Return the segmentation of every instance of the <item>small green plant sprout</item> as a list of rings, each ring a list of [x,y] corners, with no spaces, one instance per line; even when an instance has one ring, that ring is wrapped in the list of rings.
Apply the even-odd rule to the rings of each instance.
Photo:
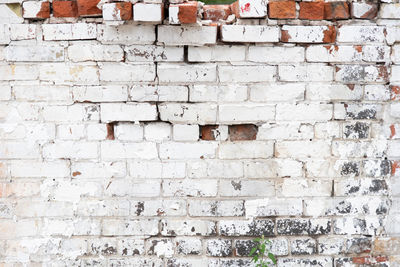
[[[256,265],[256,267],[267,267],[271,266],[271,261],[274,266],[277,262],[275,257],[271,252],[267,251],[267,245],[270,246],[271,242],[270,240],[266,239],[265,238],[263,234],[260,238],[257,238],[253,240],[256,244],[251,250],[249,256],[253,257],[252,258],[252,260]],[[263,258],[266,256],[267,254],[267,258]]]

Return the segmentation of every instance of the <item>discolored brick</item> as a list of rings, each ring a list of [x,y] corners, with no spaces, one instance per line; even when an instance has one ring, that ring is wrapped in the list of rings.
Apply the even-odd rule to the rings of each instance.
[[[102,14],[102,10],[97,7],[97,6],[100,1],[101,0],[77,0],[78,11],[78,15],[83,17],[90,16],[101,16]]]
[[[344,2],[327,2],[329,3],[325,3],[324,10],[324,19],[330,20],[347,19],[350,17],[348,3]]]
[[[78,17],[78,11],[77,2],[72,0],[70,1],[68,1],[54,0],[52,4],[53,12],[53,16],[56,17]]]
[[[274,2],[269,2],[268,6],[269,8],[269,18],[276,19],[292,19],[296,18],[296,2],[294,1],[272,1]]]
[[[320,20],[324,19],[324,9],[325,7],[324,2],[300,2],[300,6],[299,19],[316,20]]]
[[[231,10],[229,5],[204,5],[203,8],[203,19],[206,20],[210,20],[214,21],[225,20],[229,17],[228,16],[232,14]]]
[[[257,135],[258,129],[259,128],[255,125],[251,124],[246,124],[242,125],[233,125],[229,126],[229,136],[231,141],[236,141],[251,140],[255,140]]]

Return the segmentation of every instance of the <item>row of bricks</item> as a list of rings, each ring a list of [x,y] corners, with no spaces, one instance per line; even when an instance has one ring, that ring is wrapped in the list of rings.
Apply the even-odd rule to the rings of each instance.
[[[8,101],[12,99],[21,102],[52,102],[60,104],[112,102],[145,102],[149,101],[156,102],[216,102],[220,103],[229,102],[242,102],[249,101],[258,103],[267,102],[273,103],[291,101],[353,101],[357,100],[376,101],[393,101],[400,100],[400,89],[398,85],[362,85],[327,83],[301,83],[297,84],[291,83],[272,83],[245,85],[192,85],[188,86],[178,85],[173,86],[153,85],[134,85],[130,87],[123,85],[81,86],[55,86],[34,84],[27,86],[22,82],[11,85],[4,81],[0,86],[0,101]],[[38,112],[33,108],[32,113],[26,117],[27,119]],[[78,122],[83,117],[75,117]],[[347,118],[357,118],[357,115]],[[21,118],[25,117],[21,111]],[[61,122],[66,122],[61,117]],[[350,107],[354,112],[354,107]]]
[[[389,62],[400,63],[400,45],[389,46],[379,45],[310,45],[306,47],[273,46],[235,46],[221,45],[217,46],[198,47],[192,46],[187,47],[187,61],[192,62],[239,62],[244,61],[270,63],[330,62],[336,63],[347,62],[355,63],[368,62]],[[108,62],[109,61],[119,62],[123,61],[130,62],[183,62],[185,59],[183,46],[178,47],[149,45],[133,45],[122,47],[118,45],[102,45],[94,41],[89,41],[85,43],[73,43],[67,47],[53,43],[38,45],[10,45],[0,49],[0,60],[4,60],[10,62],[60,62],[69,60],[73,62],[98,61]]]
[[[106,237],[111,236],[156,236],[160,234],[167,237],[182,236],[216,236],[217,230],[223,237],[254,236],[259,236],[264,235],[268,237],[277,236],[302,236],[307,235],[314,236],[331,234],[332,232],[337,235],[367,235],[378,236],[382,235],[383,219],[379,216],[364,216],[364,218],[356,218],[348,216],[331,219],[325,218],[312,219],[294,218],[289,219],[281,218],[274,220],[269,219],[257,220],[222,220],[218,222],[218,228],[215,221],[210,220],[188,219],[177,218],[161,220],[161,231],[159,227],[160,220],[152,218],[150,219],[134,219],[122,218],[116,219],[104,218],[100,224],[100,229],[96,229],[96,224],[90,229],[75,227],[83,232],[91,229],[94,233],[89,232],[89,235],[98,235],[97,231],[102,230],[102,236]],[[0,240],[11,238],[40,236],[40,220],[25,219],[21,219],[16,222],[12,220],[0,220],[1,229],[10,229],[10,231],[4,231],[0,233]],[[48,202],[42,208],[48,207],[52,209],[48,213],[58,206],[61,210],[73,206],[69,205],[59,205],[66,203],[60,202]],[[25,204],[26,209],[30,206],[35,209],[36,202],[20,204]],[[49,220],[49,223],[53,222],[55,226],[59,224],[60,220]],[[64,227],[68,227],[68,223],[63,223]],[[65,234],[57,231],[59,235]],[[87,221],[84,226],[89,226]],[[92,221],[99,223],[99,220]]]
[[[132,3],[128,2],[107,3],[103,5],[102,10],[97,7],[99,0],[89,1],[78,0],[76,1],[52,1],[53,17],[103,16],[104,20],[131,20],[133,17],[135,21],[161,23],[164,15],[163,4],[151,3],[136,3],[133,8]],[[267,16],[267,1],[261,0],[254,1],[240,0],[230,5],[206,5],[202,7],[195,1],[178,4],[171,4],[169,7],[169,22],[172,24],[187,24],[196,23],[198,18],[198,9],[203,9],[203,19],[215,21],[226,20],[231,13],[235,14],[239,18],[262,18]],[[355,18],[367,19],[371,19],[375,18],[378,12],[378,8],[377,4],[367,3],[351,3],[351,9],[347,2],[300,2],[298,19],[315,20],[331,20]],[[296,1],[279,1],[269,3],[269,18],[274,19],[296,19]],[[25,18],[36,19],[44,19],[50,17],[50,2],[26,1],[23,5],[23,13]],[[399,7],[395,5],[383,4],[381,8],[380,18],[396,18],[395,14],[398,12]],[[352,12],[350,16],[350,8]]]
[[[194,27],[190,26],[170,26],[164,25],[156,27],[151,25],[138,25],[128,24],[117,26],[98,25],[91,23],[77,23],[75,24],[43,24],[41,27],[43,31],[43,40],[48,41],[79,40],[98,40],[105,44],[152,44],[156,41],[166,45],[194,45],[199,46],[217,43],[217,35],[219,31],[223,42],[253,43],[276,43],[280,42],[287,43],[353,43],[357,44],[370,43],[385,43],[392,44],[400,40],[400,28],[380,26],[368,26],[344,25],[340,27],[330,26],[299,26],[285,25],[281,27],[277,26],[257,25],[231,25]],[[0,44],[8,44],[13,40],[22,40],[35,38],[36,25],[21,24],[11,25],[0,25]]]
[[[396,85],[400,80],[400,65],[395,65],[388,69],[382,65],[341,65],[331,66],[316,63],[273,66],[255,65],[224,66],[213,64],[196,65],[182,64],[168,64],[164,63],[156,65],[151,63],[136,64],[128,63],[109,63],[105,62],[98,65],[90,64],[77,64],[61,63],[43,64],[38,68],[34,65],[22,64],[0,65],[0,81],[30,81],[34,80],[51,81],[58,85],[93,85],[98,85],[102,82],[154,82],[157,78],[160,83],[182,84],[189,83],[212,83],[218,81],[222,83],[265,83],[277,81],[290,82],[328,82],[335,81],[347,84],[384,83],[390,82]]]
[[[269,159],[274,157],[281,158],[287,158],[291,157],[297,159],[315,158],[319,157],[326,159],[333,156],[342,158],[349,157],[355,158],[368,157],[379,157],[399,158],[400,140],[380,141],[357,141],[351,140],[323,141],[319,140],[305,141],[252,141],[222,142],[197,142],[193,143],[173,142],[166,142],[159,145],[155,142],[126,142],[104,141],[100,142],[88,141],[67,141],[59,140],[53,143],[47,143],[41,146],[21,141],[3,141],[0,153],[0,159],[34,159],[42,156],[46,159],[60,159],[64,158],[75,159],[98,159],[100,154],[102,160],[141,159],[147,160],[158,159],[212,159],[216,158],[223,159]]]

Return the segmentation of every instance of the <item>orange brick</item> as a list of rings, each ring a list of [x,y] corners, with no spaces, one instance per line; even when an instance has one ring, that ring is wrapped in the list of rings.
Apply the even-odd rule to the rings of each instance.
[[[190,1],[185,3],[179,4],[170,5],[170,9],[172,7],[177,7],[179,8],[178,15],[178,19],[180,24],[189,24],[196,23],[197,21],[197,12],[198,2],[196,1]]]
[[[77,1],[60,1],[54,0],[52,6],[53,4],[53,16],[56,17],[78,17]]]
[[[296,17],[296,3],[293,1],[282,1],[284,2],[278,1],[280,2],[270,2],[269,5],[269,18],[280,19],[295,19]]]
[[[324,11],[324,15],[325,19],[329,20],[346,19],[350,18],[349,5],[345,2],[327,2],[329,3],[325,3]]]
[[[81,16],[101,16],[102,14],[102,10],[97,7],[97,4],[101,1],[99,0],[77,0],[78,11],[78,15]]]
[[[316,20],[323,20],[324,18],[324,6],[325,6],[323,2],[300,2],[300,8],[299,19]]]
[[[229,17],[228,16],[232,14],[231,12],[230,5],[204,5],[203,10],[203,19],[206,20],[210,20],[214,21],[225,20]]]

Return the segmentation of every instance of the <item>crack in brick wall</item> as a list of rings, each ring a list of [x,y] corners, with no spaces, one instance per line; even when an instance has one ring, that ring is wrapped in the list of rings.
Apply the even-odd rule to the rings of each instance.
[[[263,235],[271,239],[271,250],[278,258],[278,266],[398,266],[400,261],[399,229],[400,123],[400,14],[400,4],[389,0],[378,2],[337,2],[240,0],[230,5],[204,5],[199,2],[169,1],[38,1],[7,0],[0,2],[0,266],[181,266],[204,267],[253,266],[248,255],[254,244],[252,238]]]

